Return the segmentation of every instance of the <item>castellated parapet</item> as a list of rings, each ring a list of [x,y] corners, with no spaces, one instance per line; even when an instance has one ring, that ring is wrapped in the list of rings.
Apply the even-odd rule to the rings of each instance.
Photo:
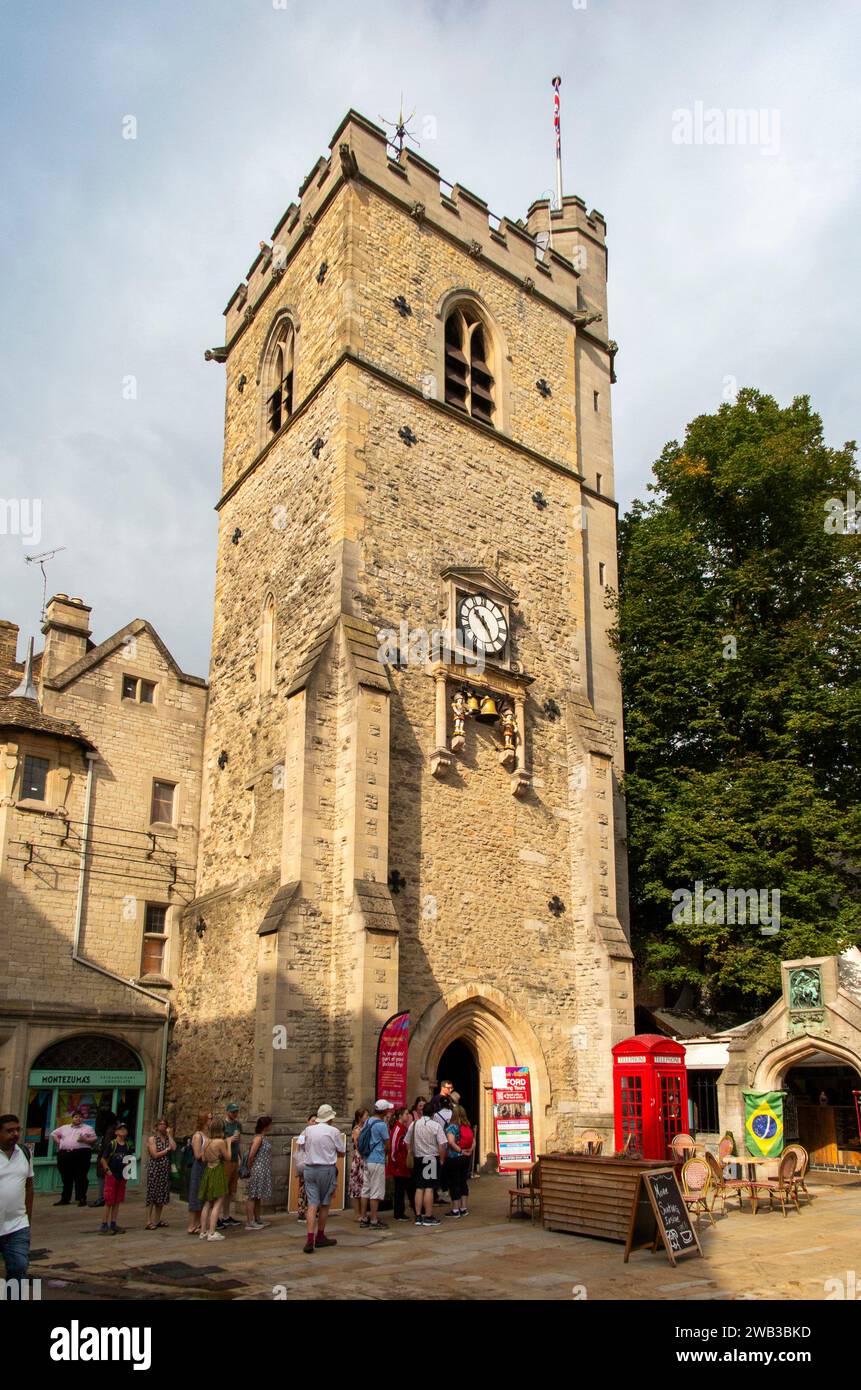
[[[342,183],[355,178],[409,209],[412,215],[443,233],[479,259],[483,260],[573,315],[580,308],[577,292],[579,269],[560,249],[544,252],[535,238],[547,224],[540,217],[541,201],[532,204],[527,222],[495,217],[484,200],[459,184],[451,185],[442,182],[438,168],[406,147],[398,158],[393,157],[386,132],[350,110],[332,137],[329,158],[319,158],[300,187],[298,204],[290,204],[271,233],[271,245],[262,245],[243,281],[233,293],[225,309],[227,346],[231,346],[247,325],[250,314],[257,313],[280,274],[312,231]],[[571,209],[577,208],[577,225],[597,243],[604,243],[606,228],[602,213],[587,213],[582,199],[564,198],[566,223]]]

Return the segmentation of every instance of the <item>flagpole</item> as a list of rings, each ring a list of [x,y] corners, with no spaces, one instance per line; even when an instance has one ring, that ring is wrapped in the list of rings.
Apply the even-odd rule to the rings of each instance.
[[[562,181],[561,146],[560,91],[561,76],[555,76],[552,80],[552,86],[554,90],[554,98],[553,102],[554,116],[556,175],[556,206],[561,212],[563,203]]]

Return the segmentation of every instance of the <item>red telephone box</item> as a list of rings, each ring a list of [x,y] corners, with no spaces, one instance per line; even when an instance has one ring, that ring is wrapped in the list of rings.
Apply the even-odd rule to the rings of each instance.
[[[615,1133],[616,1150],[622,1150],[629,1135],[633,1135],[633,1146],[644,1159],[665,1160],[669,1158],[671,1141],[676,1134],[688,1131],[688,1099],[684,1045],[661,1035],[641,1034],[630,1038],[613,1046]]]

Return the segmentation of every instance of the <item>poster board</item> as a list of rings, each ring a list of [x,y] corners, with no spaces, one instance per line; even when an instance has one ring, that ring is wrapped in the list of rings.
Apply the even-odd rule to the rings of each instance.
[[[287,1212],[294,1215],[298,1215],[299,1193],[299,1175],[296,1170],[296,1157],[298,1149],[298,1136],[292,1136],[291,1144],[287,1196]],[[337,1165],[337,1182],[334,1196],[330,1205],[330,1211],[339,1211],[345,1208],[345,1186],[346,1164],[345,1155],[339,1155]]]
[[[702,1250],[674,1170],[670,1167],[641,1173],[632,1207],[628,1237],[625,1248],[624,1262],[628,1261],[631,1251],[649,1245],[653,1252],[657,1249],[658,1241],[662,1242],[671,1265],[675,1267],[678,1258],[691,1254],[703,1254]]]
[[[491,1067],[492,1081],[492,1096],[495,1150],[498,1156],[499,1173],[530,1169],[535,1162],[530,1077],[528,1067]]]

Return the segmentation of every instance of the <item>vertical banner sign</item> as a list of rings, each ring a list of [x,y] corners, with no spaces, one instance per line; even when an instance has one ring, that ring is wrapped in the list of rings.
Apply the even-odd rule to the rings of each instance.
[[[388,1100],[398,1109],[407,1106],[407,1074],[409,1031],[409,1010],[391,1017],[382,1028],[378,1041],[375,1098]]]
[[[529,1069],[525,1067],[491,1067],[495,1145],[501,1172],[511,1172],[520,1169],[529,1169],[535,1161],[532,1122],[532,1111]]]
[[[783,1091],[763,1093],[743,1091],[745,1107],[745,1136],[748,1153],[758,1157],[776,1157],[782,1152],[784,1131],[783,1116]]]

